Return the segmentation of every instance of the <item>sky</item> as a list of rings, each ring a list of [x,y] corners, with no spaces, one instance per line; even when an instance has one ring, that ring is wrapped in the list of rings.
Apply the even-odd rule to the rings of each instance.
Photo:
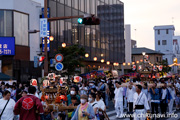
[[[175,35],[180,35],[180,0],[122,0],[120,1],[124,2],[124,10],[125,20],[125,24],[131,24],[131,38],[137,41],[137,46],[140,47],[146,47],[151,49],[155,49],[154,40],[154,32],[153,27],[159,25],[174,25],[175,27]],[[39,1],[43,3],[44,0],[33,0],[35,1]]]
[[[180,0],[122,0],[120,1],[124,2],[124,10],[125,20],[125,24],[131,24],[131,38],[136,40],[137,42],[137,46],[140,47],[146,47],[151,49],[155,49],[154,38],[154,32],[153,27],[159,25],[174,25],[175,27],[175,35],[180,35]]]

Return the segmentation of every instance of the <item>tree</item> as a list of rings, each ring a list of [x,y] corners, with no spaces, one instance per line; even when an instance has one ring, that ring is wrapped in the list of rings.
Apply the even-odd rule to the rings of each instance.
[[[164,66],[163,67],[162,72],[161,70],[160,74],[163,75],[163,73],[169,73],[167,72],[171,71],[171,67],[169,67],[168,62],[167,60],[162,60],[160,63],[160,65]]]
[[[61,47],[58,49],[58,53],[60,53],[64,56],[64,60],[62,62],[64,66],[64,69],[63,70],[67,71],[64,74],[68,75],[68,79],[69,81],[69,76],[72,75],[76,74],[74,73],[78,73],[81,72],[76,70],[76,69],[81,67],[85,67],[84,66],[82,63],[83,59],[84,61],[85,49],[82,47],[77,46],[79,45],[71,45],[73,46],[63,47],[65,48]]]

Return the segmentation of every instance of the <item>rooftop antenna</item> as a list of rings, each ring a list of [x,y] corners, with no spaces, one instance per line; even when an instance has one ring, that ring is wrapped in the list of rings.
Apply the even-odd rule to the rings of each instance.
[[[138,29],[134,29],[135,33],[135,41],[136,39],[136,30]]]

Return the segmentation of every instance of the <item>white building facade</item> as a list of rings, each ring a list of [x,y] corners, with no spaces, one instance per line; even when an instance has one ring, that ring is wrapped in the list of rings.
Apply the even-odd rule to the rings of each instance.
[[[155,50],[161,52],[165,54],[163,57],[163,59],[167,60],[168,62],[168,64],[172,64],[173,62],[173,58],[175,57],[173,51],[173,38],[175,29],[173,25],[167,25],[163,26],[156,26],[154,27],[155,37]]]
[[[129,25],[125,25],[125,62],[127,63],[131,63],[131,58],[132,52],[131,49],[132,51],[131,44],[131,26]]]
[[[25,81],[31,78],[36,74],[38,73],[33,73],[34,65],[34,56],[38,56],[40,52],[40,45],[41,41],[40,38],[39,33],[30,34],[28,31],[31,30],[39,30],[40,22],[41,4],[32,0],[0,0],[0,37],[14,37],[15,39],[15,55],[13,56],[3,56],[3,62],[4,66],[8,66],[8,70],[4,70],[4,73],[9,75],[12,76],[18,80],[23,80]],[[11,60],[11,62],[6,62],[6,58]]]

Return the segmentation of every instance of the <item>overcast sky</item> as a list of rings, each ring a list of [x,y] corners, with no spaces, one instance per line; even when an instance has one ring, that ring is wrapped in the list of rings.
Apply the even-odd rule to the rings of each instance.
[[[153,49],[154,49],[154,32],[153,27],[157,25],[174,25],[175,27],[175,35],[180,35],[180,0],[120,0],[125,3],[124,4],[125,24],[131,24],[131,33],[132,39],[136,39],[137,41],[137,46],[140,47],[147,47]]]
[[[137,41],[137,46],[140,47],[147,47],[153,49],[154,49],[154,32],[153,27],[156,25],[174,25],[176,30],[175,31],[175,35],[180,35],[180,0],[120,0],[125,3],[124,4],[125,24],[131,24],[131,33],[132,39],[136,39]],[[45,1],[43,0],[34,0],[37,1]]]

